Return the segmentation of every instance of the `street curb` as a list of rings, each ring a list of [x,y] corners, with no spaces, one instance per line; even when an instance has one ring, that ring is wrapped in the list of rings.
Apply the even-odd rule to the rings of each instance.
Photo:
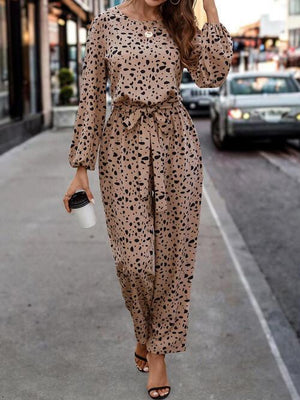
[[[225,243],[233,262],[233,264],[246,291],[250,301],[257,316],[282,376],[289,391],[292,400],[300,400],[300,345],[295,333],[282,311],[265,278],[258,266],[227,209],[225,202],[218,193],[206,169],[204,167],[204,183],[203,191],[211,212],[222,235]]]

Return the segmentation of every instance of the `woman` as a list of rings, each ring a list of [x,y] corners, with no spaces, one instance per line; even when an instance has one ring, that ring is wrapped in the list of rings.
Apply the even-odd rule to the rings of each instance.
[[[151,398],[166,398],[171,391],[166,371],[165,354],[185,351],[191,286],[195,261],[200,215],[203,175],[200,142],[192,120],[182,101],[180,86],[183,67],[187,68],[198,87],[218,87],[224,82],[229,71],[232,57],[232,40],[226,28],[219,20],[214,0],[203,0],[208,20],[201,30],[197,27],[193,7],[194,0],[129,0],[121,4],[108,9],[95,18],[89,31],[81,83],[81,96],[69,156],[69,164],[78,170],[64,197],[65,209],[70,212],[68,201],[71,195],[79,188],[85,189],[90,201],[94,200],[89,186],[87,170],[94,170],[99,147],[98,170],[106,223],[117,274],[126,306],[132,317],[137,344],[135,351],[135,361],[139,370],[149,372],[147,389]],[[106,122],[106,86],[108,78],[111,84],[112,110]]]

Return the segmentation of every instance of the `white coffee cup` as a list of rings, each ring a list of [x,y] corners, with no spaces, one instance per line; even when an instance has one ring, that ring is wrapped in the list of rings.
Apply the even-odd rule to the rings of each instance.
[[[79,223],[80,227],[85,228],[90,228],[96,224],[96,217],[94,205],[92,202],[90,202],[85,191],[81,189],[75,192],[72,196],[69,201],[69,205],[71,210],[71,213],[75,215]]]

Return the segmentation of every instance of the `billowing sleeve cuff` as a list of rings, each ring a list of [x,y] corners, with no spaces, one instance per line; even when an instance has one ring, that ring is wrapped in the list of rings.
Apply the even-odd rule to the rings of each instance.
[[[90,170],[94,170],[96,164],[100,138],[105,121],[106,111],[106,96],[107,70],[104,56],[105,54],[104,36],[98,16],[93,21],[89,30],[87,39],[85,56],[82,68],[82,72],[80,86],[80,99],[75,121],[72,141],[70,147],[68,159],[71,167],[83,166]]]
[[[193,65],[186,66],[187,68],[198,87],[218,87],[222,85],[228,75],[231,65],[233,54],[233,41],[226,27],[221,22],[215,23],[205,22],[202,29],[198,29],[193,41],[195,46],[193,51],[197,56],[197,62]]]

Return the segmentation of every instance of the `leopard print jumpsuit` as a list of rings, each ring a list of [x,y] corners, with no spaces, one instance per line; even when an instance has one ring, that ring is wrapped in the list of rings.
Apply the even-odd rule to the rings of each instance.
[[[161,354],[185,351],[188,322],[191,286],[195,261],[200,215],[203,175],[200,142],[192,120],[182,101],[180,86],[183,68],[179,56],[180,51],[161,20],[145,21],[137,20],[125,15],[117,5],[104,11],[94,19],[89,31],[80,87],[80,99],[68,161],[72,167],[84,166],[94,171],[97,157],[101,194],[106,220],[106,224],[115,265],[125,304],[132,318],[136,340],[142,344],[146,343],[148,352]],[[230,68],[232,53],[232,38],[223,24],[206,22],[202,28],[197,30],[194,40],[198,63],[187,68],[198,87],[219,87],[225,80]],[[112,106],[110,114],[106,120],[106,86],[109,78]]]

